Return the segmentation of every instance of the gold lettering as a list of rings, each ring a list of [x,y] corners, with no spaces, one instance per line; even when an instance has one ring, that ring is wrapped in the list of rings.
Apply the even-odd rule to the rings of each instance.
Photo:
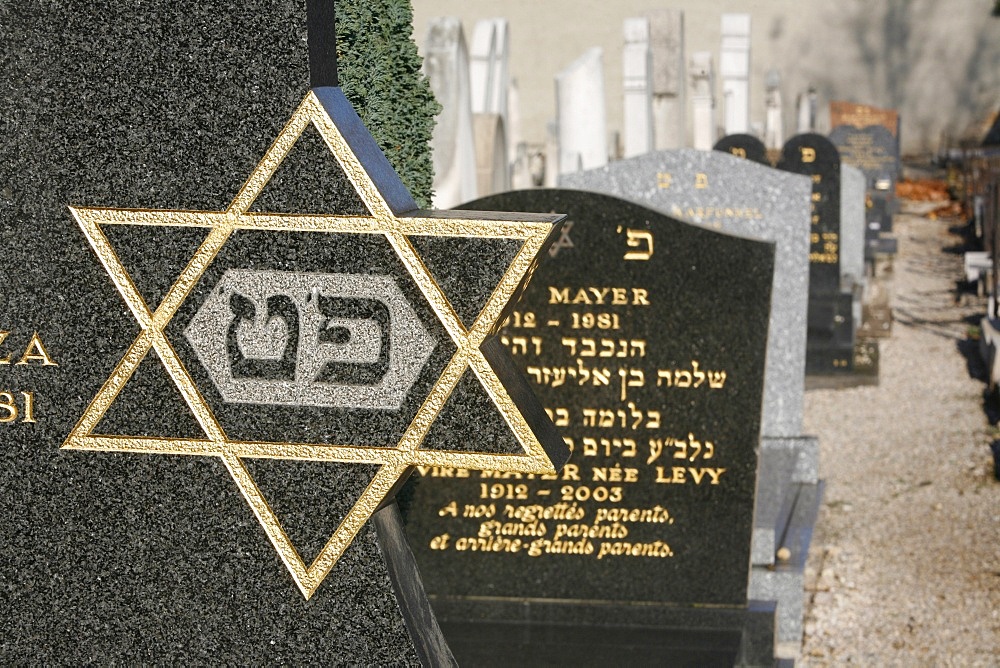
[[[632,288],[633,297],[632,302],[633,305],[638,305],[649,306],[650,302],[648,298],[648,290],[641,288]]]
[[[6,411],[7,415],[3,417],[0,417],[0,423],[10,423],[17,419],[19,412],[17,407],[14,402],[14,398],[12,394],[8,392],[0,392],[0,410]]]
[[[0,331],[0,345],[2,345],[11,332],[8,331]],[[4,365],[9,364],[11,359],[9,355],[3,358],[0,358],[0,365]]]
[[[810,147],[800,147],[801,159],[803,163],[811,163],[815,161],[816,157],[815,149]]]
[[[626,229],[626,242],[628,247],[642,250],[629,251],[624,254],[623,260],[639,260],[644,261],[650,259],[654,251],[653,237],[652,232],[645,230],[640,230]]]
[[[707,174],[703,173],[696,173],[695,178],[695,189],[703,189],[708,188],[708,179]]]
[[[58,366],[49,356],[43,345],[37,330],[33,335],[23,355],[16,365],[26,365],[33,361],[41,361],[43,366]],[[38,352],[32,353],[33,350]]]
[[[657,172],[657,187],[660,189],[670,189],[672,182],[672,177],[670,173],[662,172]]]
[[[443,550],[447,549],[450,535],[446,533],[431,539],[429,547],[433,550]]]
[[[728,469],[724,468],[694,467],[671,467],[657,466],[655,483],[664,484],[686,484],[691,481],[696,485],[701,485],[703,481],[708,480],[710,485],[719,485],[721,476]]]
[[[566,304],[570,303],[569,292],[569,288],[558,289],[549,285],[549,304],[557,304],[562,303]]]
[[[659,557],[660,558],[670,557],[674,554],[671,550],[668,544],[660,540],[649,543],[613,542],[614,543],[602,542],[598,554],[598,559],[608,556]]]

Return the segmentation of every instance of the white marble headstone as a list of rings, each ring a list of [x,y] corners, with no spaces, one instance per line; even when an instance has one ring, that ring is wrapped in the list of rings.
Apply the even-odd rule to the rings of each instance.
[[[692,121],[693,147],[698,150],[711,151],[716,141],[714,83],[713,61],[711,52],[694,52],[691,57],[690,70],[692,93]]]
[[[603,166],[608,163],[608,148],[602,49],[595,47],[587,51],[556,75],[557,126],[559,150],[559,175]]]
[[[783,145],[785,140],[783,111],[781,91],[781,79],[780,72],[775,69],[770,69],[767,74],[766,81],[765,114],[764,143],[767,149],[779,150]]]
[[[433,93],[442,107],[432,135],[432,149],[434,170],[433,205],[437,208],[448,208],[478,197],[474,130],[471,104],[468,54],[460,19],[453,17],[441,17],[430,21],[424,55],[424,71],[428,77]]]
[[[686,110],[686,75],[684,44],[684,12],[677,9],[657,9],[648,13],[650,32],[650,47],[652,54],[652,100],[654,132],[654,146],[657,150],[681,148],[687,145]]]
[[[650,28],[648,18],[626,18],[623,25],[624,43],[622,58],[623,66],[623,107],[624,157],[628,158],[649,152],[653,147],[652,84],[652,57],[650,49]]]
[[[721,21],[721,42],[719,68],[723,91],[724,121],[725,134],[747,133],[750,129],[749,118],[750,29],[751,21],[750,14],[723,14]]]

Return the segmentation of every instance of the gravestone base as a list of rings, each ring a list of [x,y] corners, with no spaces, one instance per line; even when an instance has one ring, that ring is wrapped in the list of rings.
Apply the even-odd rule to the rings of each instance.
[[[806,375],[840,375],[853,373],[854,328],[853,323],[853,296],[849,293],[832,293],[823,295],[814,295],[810,300],[808,310],[808,333],[806,357]]]
[[[817,519],[825,483],[820,481],[794,484],[788,495],[785,508],[787,515],[780,534],[776,535],[776,553],[780,550],[784,558],[767,565],[759,565],[756,560],[752,568],[748,593],[751,599],[773,602],[777,609],[777,639],[779,643],[801,643],[803,624],[803,614],[805,567],[814,527]]]
[[[889,292],[883,279],[874,278],[870,281],[867,301],[863,304],[861,325],[857,333],[860,338],[888,338],[892,332],[892,313],[890,305]]]
[[[821,389],[842,389],[851,387],[879,385],[879,361],[880,355],[878,343],[878,339],[863,339],[859,338],[853,348],[851,365],[847,371],[839,371],[831,373],[819,373],[806,375],[805,386],[806,390]]]
[[[818,485],[819,446],[817,437],[807,436],[784,438],[764,436],[761,440],[761,451],[751,559],[754,566],[769,566],[775,564],[775,554],[782,545],[781,541],[790,523],[802,485]]]
[[[777,606],[777,634],[779,643],[800,643],[802,634],[805,563],[822,496],[823,481],[818,479],[819,444],[815,437],[803,436],[796,438],[763,437],[752,550],[752,566],[748,595],[751,599],[774,602]]]
[[[862,304],[862,322],[858,332],[859,337],[871,339],[878,339],[890,337],[892,332],[892,321],[893,321],[891,309],[888,304],[880,303]]]
[[[526,665],[530,666],[683,665],[716,666],[775,666],[775,623],[777,611],[773,602],[750,601],[747,607],[694,607],[653,604],[585,603],[566,603],[535,601],[436,598],[433,605],[459,665],[492,666]]]
[[[867,262],[872,263],[876,262],[879,257],[884,255],[893,256],[898,253],[898,239],[891,235],[885,234],[866,238],[865,258]]]

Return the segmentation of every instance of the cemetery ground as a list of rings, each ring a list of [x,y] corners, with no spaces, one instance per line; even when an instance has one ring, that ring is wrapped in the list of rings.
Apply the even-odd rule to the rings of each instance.
[[[928,212],[940,203],[905,202],[895,228],[900,250],[891,267],[883,266],[895,318],[891,338],[882,339],[880,385],[836,390],[809,390],[806,395],[806,432],[818,435],[821,445],[821,474],[828,482],[807,565],[805,633],[800,655],[802,665],[997,665],[1000,646],[1000,483],[994,478],[990,444],[1000,437],[989,416],[997,408],[997,396],[987,396],[976,343],[971,340],[986,303],[973,295],[956,299],[956,280],[962,276],[961,237],[955,234],[958,218],[936,218]]]

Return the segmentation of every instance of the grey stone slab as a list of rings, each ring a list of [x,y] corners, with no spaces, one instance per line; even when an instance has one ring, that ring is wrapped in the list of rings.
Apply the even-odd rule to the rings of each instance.
[[[777,632],[778,642],[792,642],[801,643],[804,607],[804,571],[787,568],[776,570],[769,567],[755,566],[752,571],[750,582],[750,596],[763,600],[773,601],[777,602]]]
[[[842,288],[849,291],[854,285],[865,284],[865,267],[864,256],[866,217],[865,213],[866,191],[866,176],[860,169],[842,162],[841,167],[841,228],[840,241]]]
[[[762,438],[760,468],[758,479],[757,502],[754,519],[754,531],[752,547],[752,562],[755,566],[774,564],[776,551],[796,509],[796,499],[801,484],[815,485],[818,481],[819,440],[811,436],[801,436],[796,438]]]
[[[776,266],[770,325],[762,435],[792,437],[801,435],[808,291],[810,208],[811,184],[809,178],[780,171],[718,152],[685,149],[674,151],[662,151],[613,163],[603,168],[560,176],[563,187],[608,193],[655,208],[671,216],[707,227],[776,243]]]
[[[816,483],[805,483],[797,486],[792,514],[781,540],[781,547],[788,549],[787,559],[776,565],[755,565],[751,571],[749,594],[751,598],[777,602],[778,622],[778,642],[801,643],[804,606],[804,576],[806,559],[825,484],[821,481]]]

